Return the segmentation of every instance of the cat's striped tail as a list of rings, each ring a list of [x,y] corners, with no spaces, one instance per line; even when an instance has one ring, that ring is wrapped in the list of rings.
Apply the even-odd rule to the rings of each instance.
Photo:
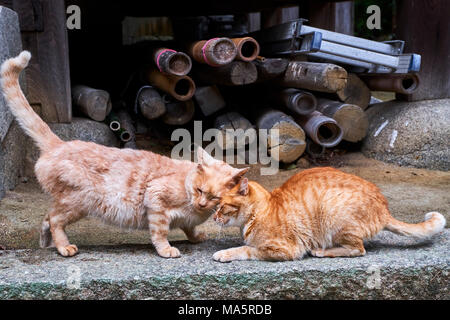
[[[34,111],[29,104],[20,87],[19,80],[20,72],[27,66],[31,56],[30,52],[26,51],[22,51],[19,56],[7,60],[1,65],[0,72],[0,83],[3,94],[10,109],[19,124],[24,130],[37,144],[42,151],[44,151],[60,143],[61,141],[51,130],[48,126]]]
[[[405,223],[397,220],[391,216],[385,228],[386,229],[397,234],[404,235],[419,238],[427,238],[432,236],[442,231],[446,225],[446,221],[443,215],[437,212],[430,212],[425,215],[425,221],[420,223],[414,224]]]

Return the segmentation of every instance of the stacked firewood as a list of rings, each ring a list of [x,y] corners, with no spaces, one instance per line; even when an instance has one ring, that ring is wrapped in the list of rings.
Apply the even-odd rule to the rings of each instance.
[[[342,140],[354,143],[361,141],[366,135],[369,123],[364,110],[369,106],[371,99],[371,90],[390,91],[405,93],[406,88],[412,88],[404,81],[413,81],[416,85],[418,80],[415,76],[405,77],[382,77],[375,75],[360,76],[337,64],[309,61],[303,56],[260,56],[260,44],[252,37],[231,38],[220,37],[188,43],[175,49],[162,47],[153,49],[152,64],[143,68],[134,74],[135,87],[128,92],[129,99],[124,98],[115,104],[123,107],[113,108],[107,92],[83,86],[74,86],[73,91],[74,104],[80,112],[97,121],[105,121],[118,136],[125,147],[135,148],[135,125],[144,121],[150,125],[155,122],[163,123],[170,128],[185,126],[194,120],[208,119],[212,126],[225,132],[229,129],[279,129],[279,143],[268,148],[277,148],[279,161],[286,163],[294,162],[306,152],[314,157],[323,154],[325,149],[337,146]],[[224,149],[237,145],[225,139],[218,144]]]

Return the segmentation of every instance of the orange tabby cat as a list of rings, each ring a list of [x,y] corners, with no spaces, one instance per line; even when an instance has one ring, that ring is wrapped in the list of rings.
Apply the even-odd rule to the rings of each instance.
[[[224,226],[240,226],[246,245],[216,252],[213,257],[215,261],[226,262],[236,260],[273,260],[278,261],[300,259],[307,253],[317,257],[346,257],[361,256],[365,254],[363,240],[372,237],[384,228],[398,234],[422,238],[429,237],[443,230],[446,220],[440,213],[432,212],[425,214],[425,222],[414,224],[404,223],[393,218],[390,214],[386,199],[375,185],[356,176],[331,168],[314,168],[297,173],[281,186],[270,193],[257,183],[243,178],[240,183],[222,197],[219,209],[214,216],[214,220]]]
[[[59,139],[31,108],[21,90],[18,80],[19,74],[27,65],[31,57],[29,52],[24,51],[18,57],[5,61],[1,67],[1,84],[4,95],[12,112],[23,129],[37,144],[41,151],[41,155],[35,166],[36,177],[45,191],[52,195],[53,203],[51,210],[44,219],[41,230],[41,247],[54,245],[62,256],[73,256],[78,252],[78,248],[70,243],[65,232],[66,226],[88,215],[98,217],[107,222],[124,227],[149,229],[151,240],[160,256],[165,257],[179,257],[180,253],[177,248],[170,246],[167,237],[170,228],[181,228],[192,243],[204,240],[205,235],[196,231],[195,226],[202,223],[212,214],[221,194],[236,185],[247,169],[236,169],[211,157],[200,147],[197,151],[199,164],[188,161],[175,160],[150,152],[139,150],[110,148],[89,142],[75,141],[65,142]]]

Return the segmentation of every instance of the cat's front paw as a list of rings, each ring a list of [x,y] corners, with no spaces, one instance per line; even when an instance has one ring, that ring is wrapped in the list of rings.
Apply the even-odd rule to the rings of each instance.
[[[228,250],[222,250],[213,254],[213,260],[220,262],[230,262],[234,260],[232,255],[230,251]]]
[[[315,257],[324,257],[325,253],[324,255],[324,250],[322,249],[314,249],[310,251],[310,254]]]
[[[165,249],[158,250],[158,254],[162,257],[167,258],[177,258],[181,256],[180,252],[177,248],[168,246],[170,247],[163,248]]]
[[[189,242],[194,243],[199,243],[204,241],[207,240],[207,236],[206,233],[201,231],[201,232],[196,233],[195,236],[192,236],[188,238]]]

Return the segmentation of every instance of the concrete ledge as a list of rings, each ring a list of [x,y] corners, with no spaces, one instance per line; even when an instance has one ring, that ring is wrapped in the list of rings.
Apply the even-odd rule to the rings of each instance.
[[[212,261],[212,255],[215,251],[241,244],[239,239],[221,239],[209,240],[202,244],[193,245],[183,241],[173,243],[183,253],[181,258],[168,260],[157,257],[151,245],[139,245],[91,247],[82,247],[79,255],[69,259],[59,257],[54,249],[5,251],[0,251],[0,299],[449,299],[450,256],[448,255],[450,242],[450,231],[446,230],[432,240],[418,241],[384,232],[366,244],[367,255],[363,257],[326,259],[312,258],[291,262],[269,262],[245,261],[223,264]],[[79,278],[80,288],[70,288],[77,283]],[[379,285],[377,289],[377,270],[379,270]]]

